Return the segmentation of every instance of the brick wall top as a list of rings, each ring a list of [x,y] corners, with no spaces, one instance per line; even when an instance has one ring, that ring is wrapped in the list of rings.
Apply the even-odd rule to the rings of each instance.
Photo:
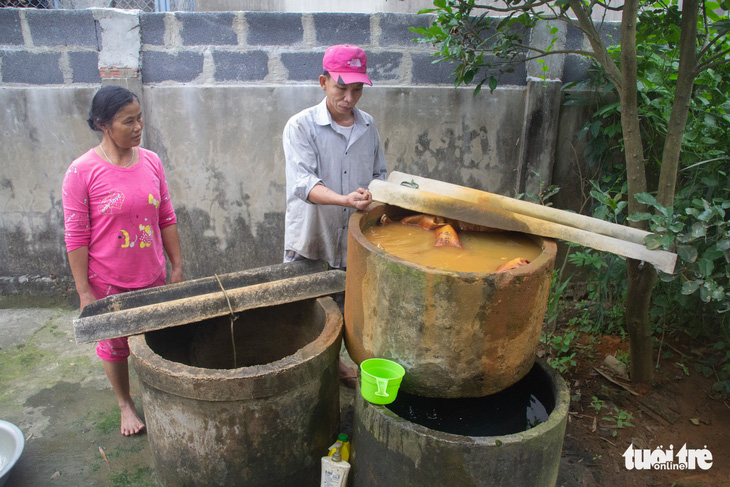
[[[138,13],[139,21],[133,30],[140,47],[138,66],[116,66],[105,59],[120,59],[114,51],[123,48],[115,38],[105,37],[104,16],[121,11],[104,9],[66,10],[0,9],[0,84],[97,84],[105,74],[120,68],[139,75],[144,83],[228,84],[263,83],[270,84],[313,83],[322,70],[321,59],[326,46],[341,43],[360,45],[368,55],[368,71],[375,84],[399,85],[452,85],[453,66],[442,62],[434,64],[433,47],[413,41],[417,37],[408,27],[429,26],[434,17],[427,15],[387,13],[364,14],[247,12],[204,12]],[[579,57],[567,57],[563,75],[570,79],[583,77],[588,64]],[[525,85],[526,70],[518,69],[502,78],[502,84]],[[573,48],[586,44],[580,33],[569,29],[566,38],[566,47]],[[603,30],[604,38],[611,39],[616,27],[610,24]]]

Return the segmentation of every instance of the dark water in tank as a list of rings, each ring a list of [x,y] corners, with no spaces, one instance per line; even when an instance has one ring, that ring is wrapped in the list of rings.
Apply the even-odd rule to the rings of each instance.
[[[511,387],[497,393],[482,397],[472,398],[430,398],[399,391],[396,400],[386,407],[401,418],[437,431],[466,436],[501,436],[525,431],[546,421],[553,409],[555,400],[552,390],[552,385],[548,375],[539,365],[535,364],[529,373],[522,379]]]

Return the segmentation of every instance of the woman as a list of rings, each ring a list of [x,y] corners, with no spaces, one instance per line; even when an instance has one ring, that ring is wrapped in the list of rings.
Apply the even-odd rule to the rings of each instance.
[[[159,157],[154,153],[140,147],[143,125],[141,109],[138,97],[128,90],[118,86],[108,86],[99,90],[93,99],[88,121],[90,129],[104,133],[101,143],[74,161],[66,171],[62,193],[65,223],[65,238],[69,261],[82,309],[91,302],[118,293],[164,285],[167,276],[163,248],[171,263],[170,283],[180,282],[183,278],[181,254],[175,214],[169,196],[165,174]],[[121,412],[121,434],[131,435],[145,429],[130,395],[128,363],[129,349],[126,337],[97,342],[97,354],[103,361],[105,371],[116,394]]]

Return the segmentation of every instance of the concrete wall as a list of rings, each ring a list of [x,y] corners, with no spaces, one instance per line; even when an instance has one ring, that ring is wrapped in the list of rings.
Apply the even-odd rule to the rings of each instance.
[[[574,133],[558,135],[558,126],[580,126],[580,112],[560,110],[562,79],[579,79],[587,66],[570,58],[551,63],[551,80],[539,80],[539,66],[528,66],[503,79],[499,89],[473,97],[471,88],[453,89],[450,66],[432,63],[430,48],[416,43],[406,27],[429,24],[430,17],[410,14],[371,14],[228,12],[148,14],[110,9],[51,11],[0,8],[0,143],[4,149],[0,157],[0,295],[72,291],[64,244],[60,186],[67,164],[100,140],[84,123],[92,96],[102,83],[124,84],[141,95],[146,124],[143,145],[159,154],[166,168],[181,233],[186,279],[277,263],[283,251],[284,167],[281,133],[286,120],[296,112],[320,101],[324,95],[316,83],[324,47],[338,43],[357,43],[367,51],[374,87],[367,87],[358,106],[374,116],[384,143],[388,169],[403,171],[509,195],[536,187],[535,171],[548,182],[555,162],[566,158],[556,150],[571,146],[568,157],[573,158]],[[573,31],[565,31],[561,43],[583,42]],[[545,42],[535,35],[533,42]]]

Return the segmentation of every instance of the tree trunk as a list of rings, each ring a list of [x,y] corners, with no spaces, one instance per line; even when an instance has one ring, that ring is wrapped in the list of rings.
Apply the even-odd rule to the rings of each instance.
[[[625,316],[627,328],[630,340],[630,374],[633,382],[649,382],[653,377],[654,372],[653,353],[653,343],[651,325],[649,321],[649,312],[652,292],[657,276],[656,272],[650,264],[631,259],[627,260],[628,280]]]
[[[621,119],[625,150],[628,187],[628,200],[629,213],[646,211],[643,205],[636,200],[634,195],[647,190],[646,176],[638,111],[636,39],[636,27],[638,12],[638,0],[625,0],[621,29],[621,63],[623,84],[620,91],[621,101]],[[653,285],[656,279],[656,272],[651,265],[632,260],[628,260],[628,286],[625,302],[625,318],[630,339],[631,357],[631,376],[633,382],[647,382],[651,380],[654,372],[652,339],[648,313]],[[647,228],[647,222],[640,222],[634,225],[643,229]]]
[[[682,138],[685,131],[696,67],[696,28],[699,5],[697,0],[685,0],[682,13],[679,68],[674,100],[663,153],[657,199],[663,206],[669,206],[673,203],[681,151]],[[634,382],[646,382],[652,379],[654,373],[652,336],[649,315],[652,290],[657,278],[656,270],[650,265],[629,259],[628,266],[628,282],[625,316],[630,339],[631,355],[631,377]],[[627,168],[629,175],[629,212],[641,211],[641,207],[632,196],[638,192],[646,191],[645,173],[643,160],[629,156],[629,146],[626,142]],[[636,86],[634,73],[633,81],[629,81],[629,75],[624,71],[624,94]],[[626,141],[626,125],[632,125],[630,120],[623,121],[629,113],[624,111],[621,117]],[[627,45],[624,36],[624,22],[622,26],[622,56]],[[636,58],[634,53],[627,52],[622,62]],[[624,19],[630,13],[624,10]],[[635,38],[630,47],[635,47]],[[622,110],[624,110],[624,100],[622,100]]]
[[[696,59],[697,37],[697,24],[699,8],[699,0],[685,0],[682,7],[679,65],[674,99],[662,156],[662,163],[657,194],[657,201],[666,207],[673,205],[683,137],[685,132],[693,86],[696,75],[697,63]]]

